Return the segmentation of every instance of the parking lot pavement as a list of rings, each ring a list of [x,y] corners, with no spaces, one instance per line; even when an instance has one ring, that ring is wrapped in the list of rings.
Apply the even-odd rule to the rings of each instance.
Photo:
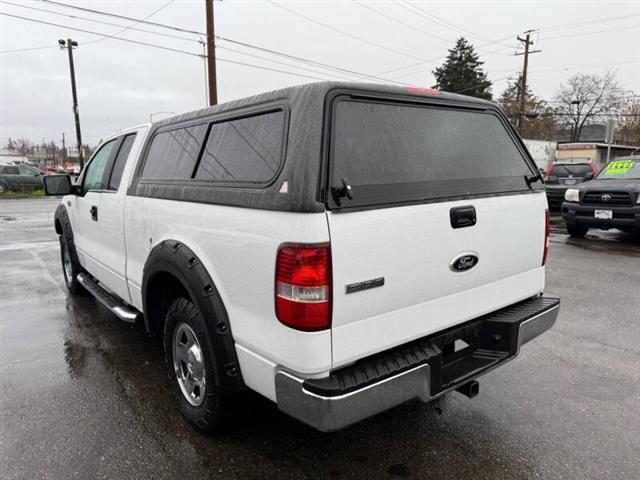
[[[560,317],[553,330],[524,347],[519,358],[480,379],[480,395],[473,401],[454,393],[434,406],[413,402],[334,434],[321,434],[279,413],[273,404],[252,393],[239,398],[234,407],[233,418],[218,434],[206,436],[195,432],[180,418],[167,387],[159,345],[136,326],[122,323],[91,298],[69,298],[62,279],[57,241],[52,222],[55,199],[0,200],[0,476],[4,478],[174,478],[192,475],[202,478],[524,478],[639,478],[640,458],[640,240],[617,232],[592,232],[583,240],[568,239],[558,218],[553,219],[546,292],[563,297]]]

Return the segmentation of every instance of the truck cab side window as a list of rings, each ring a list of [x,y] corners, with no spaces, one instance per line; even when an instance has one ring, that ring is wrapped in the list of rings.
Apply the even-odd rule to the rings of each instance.
[[[161,132],[155,135],[150,146],[142,173],[142,179],[172,180],[187,180],[191,178],[208,126],[207,124],[178,128],[173,130]]]
[[[105,186],[103,181],[105,170],[108,164],[108,161],[116,142],[117,141],[113,140],[103,145],[93,157],[86,170],[84,177],[83,186],[82,190],[84,194],[91,190],[102,190]]]
[[[126,162],[136,137],[136,133],[125,136],[119,149],[113,165],[108,184],[108,190],[118,190]]]

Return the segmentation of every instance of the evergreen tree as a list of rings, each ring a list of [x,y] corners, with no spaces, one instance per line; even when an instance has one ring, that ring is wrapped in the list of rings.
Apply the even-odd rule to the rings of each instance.
[[[436,68],[433,72],[437,82],[434,88],[448,92],[459,93],[467,95],[492,100],[491,84],[482,68],[483,62],[480,61],[478,55],[471,44],[461,37],[456,41],[455,46],[450,50],[446,60],[441,66]]]

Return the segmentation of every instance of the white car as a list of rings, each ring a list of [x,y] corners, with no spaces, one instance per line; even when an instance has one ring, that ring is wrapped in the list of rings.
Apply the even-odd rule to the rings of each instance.
[[[181,412],[199,430],[214,428],[231,393],[248,388],[276,402],[284,412],[322,431],[338,429],[414,398],[428,401],[456,389],[472,397],[477,393],[477,377],[517,356],[522,345],[554,325],[560,300],[543,296],[549,229],[547,202],[538,170],[502,112],[491,102],[429,90],[350,83],[315,83],[262,94],[122,131],[106,140],[94,154],[74,187],[67,176],[47,176],[47,193],[64,196],[55,214],[65,280],[71,294],[87,290],[125,321],[140,321],[163,341],[166,361]]]

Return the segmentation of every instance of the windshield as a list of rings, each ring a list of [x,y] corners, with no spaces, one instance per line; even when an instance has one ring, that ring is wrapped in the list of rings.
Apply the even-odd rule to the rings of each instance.
[[[640,179],[640,159],[622,159],[620,160],[612,161],[600,172],[597,178],[600,179],[617,179],[621,178],[628,179]]]

